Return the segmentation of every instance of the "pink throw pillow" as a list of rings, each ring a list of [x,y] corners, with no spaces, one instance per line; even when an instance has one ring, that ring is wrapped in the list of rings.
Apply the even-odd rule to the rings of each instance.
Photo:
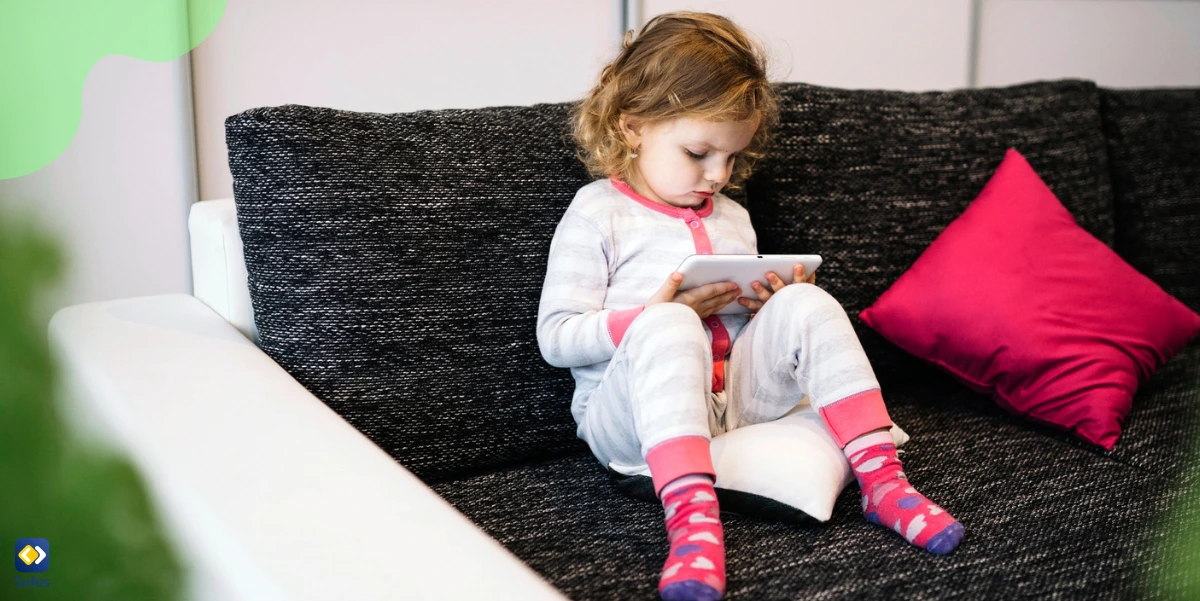
[[[1134,269],[1107,246],[1082,229],[1018,151],[1010,148],[999,168],[973,203],[951,223],[892,287],[859,315],[868,325],[901,348],[952,373],[977,392],[990,393],[999,405],[1016,415],[1074,433],[1077,437],[1112,451],[1137,389],[1159,368],[1200,333],[1200,316]]]

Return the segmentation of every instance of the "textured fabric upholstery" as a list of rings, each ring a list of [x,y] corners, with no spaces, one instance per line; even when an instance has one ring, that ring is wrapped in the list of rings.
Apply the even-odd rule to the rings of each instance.
[[[1161,592],[1149,590],[1146,576],[1162,568],[1161,537],[1171,526],[1162,522],[1183,502],[1200,507],[1200,500],[1184,496],[1185,487],[1200,480],[1200,465],[1187,466],[1185,449],[1200,436],[1200,345],[1194,345],[1167,364],[1138,394],[1123,440],[1112,453],[1102,454],[1068,436],[1004,413],[986,398],[939,377],[920,390],[890,395],[889,412],[913,434],[901,458],[912,482],[966,525],[966,538],[952,554],[938,557],[903,542],[896,534],[864,521],[856,488],[848,487],[839,498],[829,523],[788,524],[724,515],[730,598],[764,600],[805,599],[1005,599],[1024,598],[1117,599],[1165,599]],[[626,499],[590,455],[583,454],[434,485],[435,490],[576,601],[650,599],[668,549],[660,504]]]
[[[551,368],[541,358],[535,338],[535,320],[550,237],[576,190],[590,180],[564,136],[569,104],[384,115],[295,106],[254,109],[228,118],[226,131],[238,218],[245,249],[249,286],[262,348],[313,393],[418,476],[430,479],[586,448],[577,440],[569,408],[573,383],[567,371]]]
[[[1200,89],[1103,90],[1104,126],[1107,137],[1115,202],[1116,230],[1116,251],[1135,267],[1194,310],[1200,311],[1200,150]]]
[[[748,205],[759,239],[760,251],[772,253],[818,253],[825,259],[817,281],[846,307],[885,390],[900,378],[921,376],[929,371],[865,325],[857,316],[903,274],[938,235],[976,198],[1011,146],[1023,154],[1084,229],[1112,247],[1113,240],[1112,203],[1097,87],[1089,81],[1064,80],[1007,87],[921,93],[851,90],[787,83],[779,87],[784,99],[774,147],[747,187]]]
[[[936,557],[863,520],[855,487],[842,493],[829,524],[761,522],[730,515],[726,525],[730,598],[1162,598],[1142,578],[1161,568],[1160,545],[1169,509],[1200,503],[1183,495],[1200,480],[1200,467],[1186,458],[1200,436],[1200,344],[1184,349],[1139,390],[1115,450],[1105,453],[1060,431],[1026,422],[889,344],[856,318],[975,197],[1011,146],[1023,153],[1081,225],[1196,309],[1197,180],[1196,91],[1109,91],[1070,79],[1001,88],[921,93],[845,90],[783,83],[783,119],[774,151],[737,200],[750,208],[763,252],[818,252],[827,259],[817,282],[845,304],[880,378],[890,412],[912,437],[902,458],[912,482],[966,525],[968,537],[952,555]],[[549,240],[574,191],[589,180],[564,137],[570,103],[384,115],[294,106],[253,109],[225,122],[255,318],[264,350],[319,397],[573,599],[651,598],[667,547],[659,505],[626,497],[575,436],[569,412],[572,383],[567,371],[546,367],[537,351],[534,322]]]
[[[569,376],[544,364],[531,337],[550,234],[576,189],[589,180],[566,139],[570,103],[525,107],[432,111],[390,115],[293,106],[253,109],[226,120],[230,162],[256,320],[264,349],[296,378],[398,460],[424,478],[433,479],[580,448],[561,396],[570,390]],[[924,93],[855,91],[782,83],[783,111],[775,149],[746,191],[763,252],[816,252],[826,257],[820,281],[846,307],[885,387],[890,374],[915,375],[930,370],[875,334],[857,317],[973,199],[1010,145],[1020,149],[1087,230],[1112,244],[1111,203],[1097,89],[1091,82],[1061,81],[994,89]]]

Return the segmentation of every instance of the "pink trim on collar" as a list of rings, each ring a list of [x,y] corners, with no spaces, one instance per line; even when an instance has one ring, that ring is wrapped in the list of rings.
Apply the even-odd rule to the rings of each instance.
[[[685,221],[692,235],[697,254],[712,254],[712,245],[701,219],[713,214],[714,204],[712,199],[706,200],[699,210],[670,206],[649,199],[637,193],[624,181],[614,175],[609,178],[615,188],[642,205],[653,210]],[[729,333],[718,316],[713,315],[704,321],[712,333],[713,364],[712,391],[717,392],[724,390],[725,376],[725,361],[731,347],[731,341]],[[619,318],[608,325],[615,344],[619,344],[621,336],[637,313],[631,317],[619,316],[618,312],[610,314],[610,320],[615,316]],[[614,324],[618,332],[613,336]],[[662,484],[670,481],[665,479]]]
[[[698,210],[687,208],[669,206],[650,199],[637,193],[629,184],[615,176],[611,176],[610,181],[615,188],[634,200],[651,209],[675,218],[686,219],[693,216],[706,217],[713,213],[713,203],[712,199],[705,200]]]

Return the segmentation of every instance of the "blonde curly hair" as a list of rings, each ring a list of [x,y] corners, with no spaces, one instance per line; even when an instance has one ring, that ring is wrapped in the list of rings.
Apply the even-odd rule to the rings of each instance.
[[[577,155],[594,177],[618,176],[627,181],[634,164],[630,147],[618,124],[622,115],[636,124],[655,125],[680,117],[708,121],[744,121],[760,116],[758,128],[747,148],[738,154],[727,188],[738,191],[762,156],[778,119],[778,95],[767,79],[767,55],[762,46],[726,17],[714,14],[683,11],[658,15],[647,22],[635,39],[633,29],[626,32],[619,55],[601,70],[599,81],[576,108],[572,117],[572,131]]]

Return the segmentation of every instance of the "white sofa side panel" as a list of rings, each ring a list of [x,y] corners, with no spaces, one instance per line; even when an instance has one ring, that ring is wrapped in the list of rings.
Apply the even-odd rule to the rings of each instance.
[[[73,306],[59,311],[50,323],[51,344],[68,384],[64,410],[74,428],[127,454],[143,475],[168,534],[192,569],[189,587],[193,599],[275,601],[347,599],[566,599],[557,591],[302,386],[231,325],[191,295],[166,295]]]
[[[189,214],[189,228],[194,295],[224,318],[250,339],[257,342],[258,338],[248,286],[248,275],[237,220],[234,199],[229,198],[194,203]]]

